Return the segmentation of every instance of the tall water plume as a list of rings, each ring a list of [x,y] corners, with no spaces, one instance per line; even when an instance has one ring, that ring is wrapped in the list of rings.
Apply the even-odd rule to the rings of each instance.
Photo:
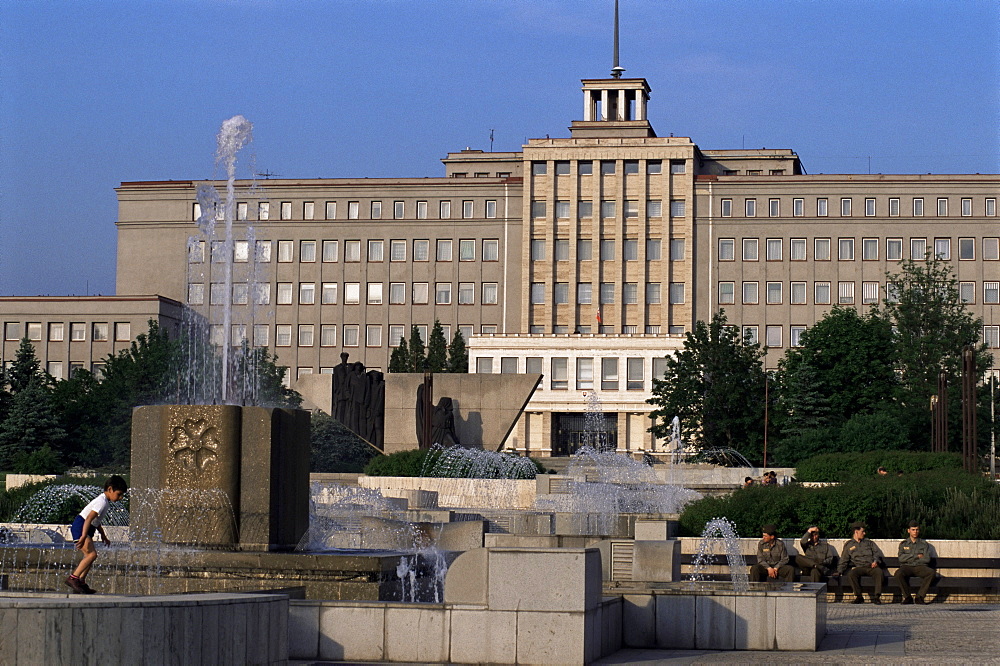
[[[267,339],[257,339],[257,326],[270,318],[270,309],[258,307],[270,304],[270,283],[259,276],[261,264],[270,261],[270,245],[258,243],[248,212],[250,202],[260,196],[254,182],[244,191],[237,191],[237,156],[252,141],[252,124],[243,116],[237,115],[223,122],[217,137],[216,163],[226,174],[224,198],[214,184],[199,185],[196,195],[200,210],[197,220],[198,233],[188,240],[188,301],[183,320],[183,356],[175,384],[167,387],[165,399],[181,404],[225,404],[264,405],[271,402],[271,396],[262,395],[258,370],[266,351]],[[248,201],[237,203],[238,196]]]

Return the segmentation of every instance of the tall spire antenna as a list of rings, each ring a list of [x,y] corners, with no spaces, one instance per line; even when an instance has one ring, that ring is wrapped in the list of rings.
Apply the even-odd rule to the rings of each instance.
[[[619,1],[615,0],[614,23],[613,66],[611,72],[612,78],[619,79],[625,70],[619,64]]]

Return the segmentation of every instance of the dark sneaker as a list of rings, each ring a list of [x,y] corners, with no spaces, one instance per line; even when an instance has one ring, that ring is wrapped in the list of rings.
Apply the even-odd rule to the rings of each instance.
[[[86,582],[81,581],[82,586],[85,594],[96,594],[96,590],[92,589]]]
[[[871,600],[872,604],[876,605],[880,605],[882,603],[879,597],[873,597]]]
[[[74,593],[81,594],[87,594],[87,588],[85,583],[79,579],[71,576],[65,580],[66,585],[72,589]]]
[[[856,604],[862,604],[865,602],[864,601],[863,597],[856,597],[849,603]]]
[[[901,602],[902,605],[911,605],[914,603],[914,599],[907,597],[909,598],[904,598]]]

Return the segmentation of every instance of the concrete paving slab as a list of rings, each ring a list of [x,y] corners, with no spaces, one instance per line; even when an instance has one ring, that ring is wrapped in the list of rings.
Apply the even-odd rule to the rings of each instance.
[[[1000,664],[1000,633],[996,629],[1000,621],[1000,604],[934,604],[925,606],[829,604],[827,618],[827,633],[817,652],[781,651],[725,651],[624,649],[594,663],[603,664],[658,663],[669,664],[766,663],[899,664],[919,663],[924,664]]]

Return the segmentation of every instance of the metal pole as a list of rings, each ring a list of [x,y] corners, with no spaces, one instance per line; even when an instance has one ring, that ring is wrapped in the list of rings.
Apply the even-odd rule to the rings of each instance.
[[[428,371],[424,371],[423,411],[424,416],[423,423],[423,448],[428,449],[432,446],[431,438],[432,434],[433,402],[433,374]]]

